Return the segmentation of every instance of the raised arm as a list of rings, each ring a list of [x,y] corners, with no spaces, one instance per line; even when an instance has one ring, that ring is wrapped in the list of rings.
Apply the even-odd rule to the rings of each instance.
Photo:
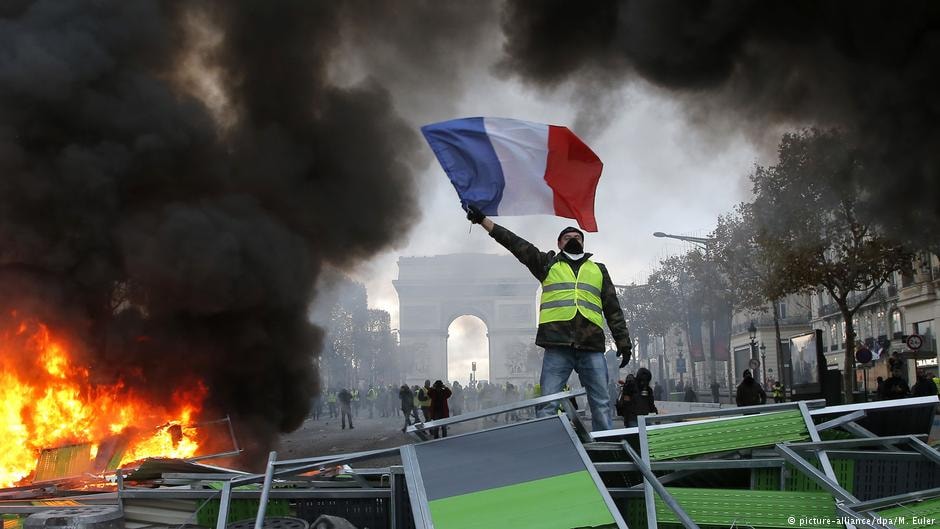
[[[508,250],[524,265],[528,268],[538,281],[542,282],[547,274],[548,263],[554,258],[554,252],[542,253],[537,247],[503,227],[495,224],[474,206],[470,205],[468,209],[467,219],[484,227],[490,235],[494,239]]]

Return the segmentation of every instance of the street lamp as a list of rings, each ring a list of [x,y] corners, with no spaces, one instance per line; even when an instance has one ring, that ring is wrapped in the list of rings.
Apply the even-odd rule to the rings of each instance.
[[[762,383],[766,389],[767,386],[767,371],[765,359],[766,347],[762,341],[759,348],[760,350],[761,363],[762,371]]]
[[[683,349],[683,343],[680,335],[677,335],[676,347],[677,349],[677,371],[680,376],[680,382],[684,387],[684,374],[686,371],[685,360],[683,354],[682,347]]]
[[[754,321],[751,320],[748,330],[749,334],[751,351],[751,357],[756,359],[756,354],[757,350],[756,348],[757,344],[756,340],[757,334],[757,329]]]
[[[670,238],[698,244],[701,244],[702,246],[707,248],[707,244],[714,242],[714,239],[709,238],[695,237],[691,236],[675,235],[657,231],[653,233],[653,236],[659,238]]]
[[[750,343],[750,349],[752,361],[757,359],[757,343],[756,339],[757,335],[757,329],[754,320],[751,320],[748,328]],[[749,369],[757,366],[752,366],[753,362],[749,363]],[[755,374],[752,368],[752,376]]]

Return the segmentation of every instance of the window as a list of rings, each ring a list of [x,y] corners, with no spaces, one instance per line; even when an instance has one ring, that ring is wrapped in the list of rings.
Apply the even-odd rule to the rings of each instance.
[[[885,336],[887,335],[886,331],[885,312],[880,310],[876,315],[877,328],[877,336]]]
[[[839,343],[843,345],[845,344],[846,328],[846,322],[842,320],[841,325],[841,331],[840,341]]]
[[[907,271],[901,271],[901,287],[904,288],[913,285],[915,280],[914,275],[912,271],[910,273]]]
[[[787,305],[785,301],[781,301],[778,305],[778,310],[779,318],[782,319],[786,319],[787,317]]]
[[[891,315],[892,321],[892,325],[891,330],[895,339],[900,339],[903,335],[903,328],[901,314],[899,310],[894,310]]]
[[[925,320],[914,324],[914,332],[924,338],[924,342],[921,350],[928,351],[936,351],[935,337],[933,331],[933,320]]]
[[[837,328],[835,323],[830,324],[830,337],[829,341],[830,345],[830,350],[834,351],[838,349],[839,342],[837,336]]]

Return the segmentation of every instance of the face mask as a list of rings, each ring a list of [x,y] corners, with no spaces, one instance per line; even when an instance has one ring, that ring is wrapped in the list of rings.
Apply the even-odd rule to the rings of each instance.
[[[569,254],[583,254],[583,246],[577,239],[573,238],[568,240],[562,250]]]

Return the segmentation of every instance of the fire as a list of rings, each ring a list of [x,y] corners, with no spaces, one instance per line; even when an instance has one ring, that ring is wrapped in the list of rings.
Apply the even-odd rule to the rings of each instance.
[[[126,447],[121,458],[121,464],[155,456],[184,458],[193,456],[199,448],[197,432],[191,425],[200,411],[208,390],[199,382],[191,390],[174,392],[170,403],[160,404],[149,402],[122,381],[106,384],[96,383],[89,368],[82,366],[71,352],[68,343],[54,336],[46,325],[33,321],[23,321],[0,333],[0,431],[5,432],[0,437],[0,486],[11,486],[27,477],[35,469],[41,449],[72,444],[92,443],[91,458],[95,459],[102,441],[122,436],[126,438]]]

